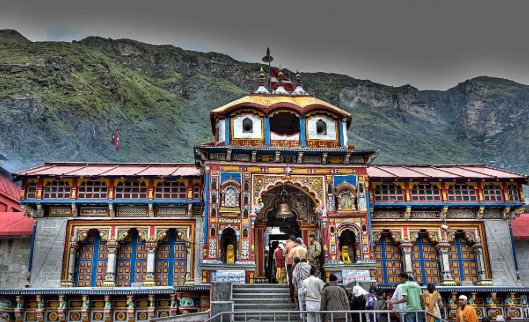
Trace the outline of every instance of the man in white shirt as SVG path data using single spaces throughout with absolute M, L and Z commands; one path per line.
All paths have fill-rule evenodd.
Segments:
M 399 274 L 399 283 L 396 288 L 391 299 L 392 303 L 400 300 L 403 298 L 402 293 L 402 285 L 407 281 L 407 277 L 406 279 L 402 273 L 400 276 Z M 394 310 L 398 311 L 399 317 L 400 322 L 404 322 L 405 320 L 405 316 L 406 304 L 404 301 L 403 303 L 393 304 L 393 310 Z
M 320 309 L 322 292 L 325 284 L 320 278 L 320 273 L 315 267 L 311 267 L 310 272 L 311 275 L 303 281 L 302 285 L 304 303 L 305 303 L 307 314 L 307 322 L 321 322 L 321 317 L 319 313 Z M 314 312 L 316 313 L 309 313 Z

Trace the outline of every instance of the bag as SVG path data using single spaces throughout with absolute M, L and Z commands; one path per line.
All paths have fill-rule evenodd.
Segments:
M 369 294 L 369 297 L 365 307 L 366 309 L 371 310 L 375 307 L 374 306 L 376 299 L 376 295 L 372 294 Z

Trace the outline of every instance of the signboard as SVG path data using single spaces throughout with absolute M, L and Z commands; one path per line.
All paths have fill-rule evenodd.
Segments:
M 370 274 L 369 270 L 344 270 L 342 271 L 342 275 L 343 283 L 346 284 L 352 283 L 355 281 L 366 281 L 371 280 Z
M 243 270 L 217 270 L 216 272 L 216 276 L 215 281 L 220 282 L 232 282 L 236 284 L 244 284 L 245 282 L 245 271 Z

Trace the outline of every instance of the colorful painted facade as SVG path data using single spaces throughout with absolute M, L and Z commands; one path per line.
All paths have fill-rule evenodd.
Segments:
M 271 250 L 271 242 L 294 234 L 308 243 L 309 234 L 315 234 L 323 246 L 322 268 L 328 276 L 332 271 L 343 280 L 364 279 L 375 281 L 382 287 L 393 287 L 400 272 L 412 273 L 419 283 L 436 283 L 448 306 L 455 306 L 455 296 L 461 292 L 469 295 L 481 316 L 502 314 L 517 318 L 526 317 L 528 285 L 516 277 L 517 264 L 509 224 L 522 210 L 524 203 L 522 184 L 527 184 L 527 176 L 479 165 L 377 165 L 372 163 L 380 151 L 357 148 L 348 142 L 347 131 L 354 123 L 354 115 L 305 93 L 298 73 L 296 90 L 288 92 L 281 86 L 270 93 L 264 85 L 264 74 L 261 70 L 258 91 L 210 112 L 214 140 L 194 147 L 195 164 L 51 163 L 16 173 L 15 178 L 22 181 L 21 202 L 26 213 L 37 221 L 31 268 L 31 286 L 21 294 L 4 292 L 6 299 L 10 296 L 12 316 L 19 320 L 116 321 L 147 319 L 207 309 L 209 305 L 209 282 L 227 280 L 242 283 L 270 283 L 265 252 Z

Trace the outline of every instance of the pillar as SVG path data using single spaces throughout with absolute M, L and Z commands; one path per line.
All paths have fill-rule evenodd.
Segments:
M 451 273 L 449 259 L 449 255 L 450 244 L 447 242 L 441 242 L 437 244 L 437 248 L 440 255 L 441 273 L 441 285 L 445 285 L 450 286 L 456 285 L 456 284 Z
M 70 246 L 68 256 L 68 268 L 66 280 L 61 283 L 61 287 L 74 287 L 75 285 L 75 273 L 76 267 L 77 249 L 79 248 L 79 244 L 73 240 L 70 244 Z
M 155 268 L 156 254 L 158 243 L 155 241 L 148 241 L 150 242 L 146 242 L 146 247 L 148 251 L 147 264 L 147 271 L 145 281 L 143 282 L 143 286 L 146 287 L 151 287 L 155 286 Z
M 411 252 L 413 245 L 411 242 L 407 242 L 400 244 L 399 248 L 401 249 L 404 257 L 404 272 L 405 272 L 409 274 L 413 273 L 412 263 L 411 258 Z
M 475 252 L 475 257 L 477 262 L 478 280 L 478 281 L 477 285 L 484 286 L 491 286 L 492 284 L 492 280 L 487 278 L 485 270 L 485 264 L 482 246 L 481 243 L 475 243 L 473 246 L 474 254 Z
M 119 247 L 119 243 L 115 240 L 111 240 L 106 243 L 108 253 L 107 272 L 103 283 L 103 287 L 116 287 L 116 275 L 115 273 L 116 269 L 117 255 Z

